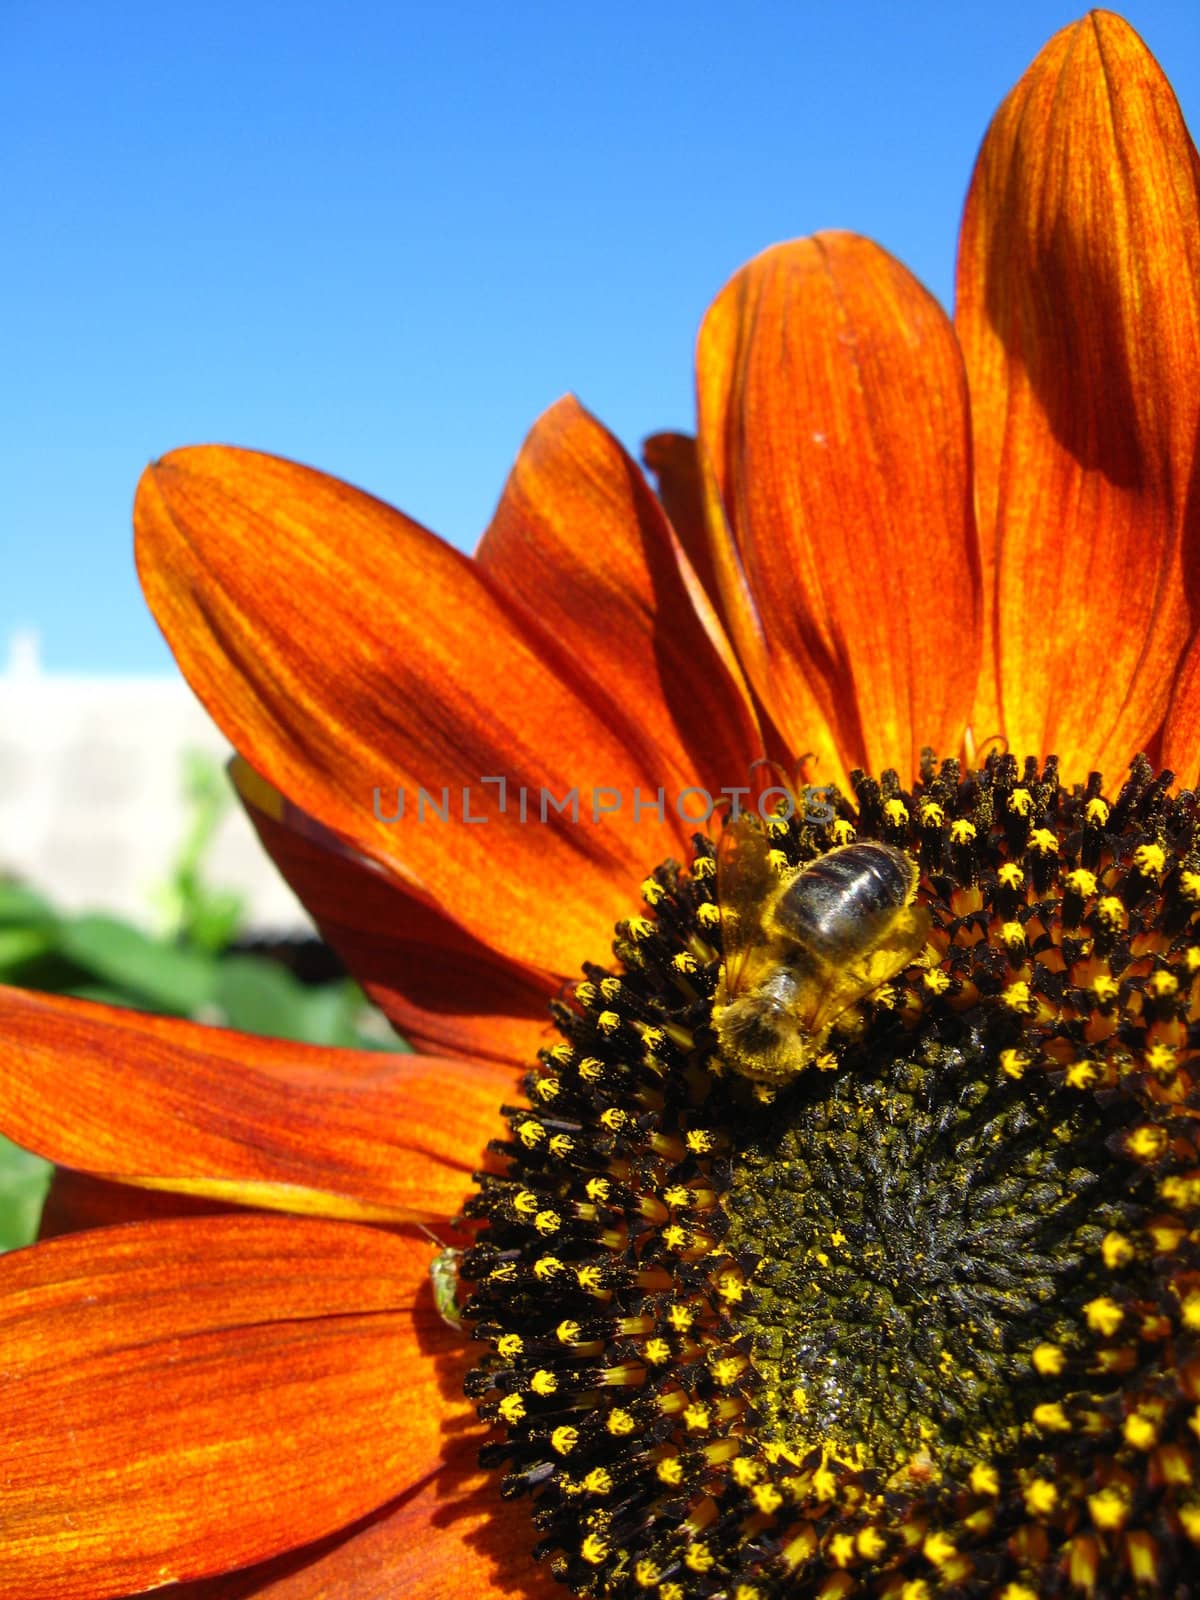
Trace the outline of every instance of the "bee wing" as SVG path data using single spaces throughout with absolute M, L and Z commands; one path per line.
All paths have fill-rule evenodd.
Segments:
M 751 951 L 762 943 L 762 912 L 776 885 L 776 876 L 769 860 L 769 843 L 765 832 L 753 817 L 743 814 L 727 825 L 719 840 L 717 854 L 717 898 L 720 911 L 723 953 L 722 982 L 724 1003 L 728 1004 L 741 992 Z
M 915 960 L 925 944 L 931 920 L 926 908 L 913 905 L 907 908 L 883 937 L 854 961 L 827 969 L 825 985 L 819 993 L 810 996 L 804 1024 L 815 1034 L 830 1025 L 844 1012 L 879 989 Z

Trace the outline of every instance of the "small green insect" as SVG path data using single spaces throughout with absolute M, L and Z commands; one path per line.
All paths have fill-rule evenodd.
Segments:
M 459 1277 L 459 1267 L 464 1253 L 461 1249 L 444 1245 L 428 1228 L 421 1225 L 421 1230 L 438 1248 L 438 1252 L 431 1261 L 429 1271 L 435 1306 L 443 1321 L 457 1332 L 463 1331 L 457 1296 Z

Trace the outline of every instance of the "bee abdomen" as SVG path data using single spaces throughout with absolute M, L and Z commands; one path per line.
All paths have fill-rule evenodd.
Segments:
M 827 960 L 848 959 L 860 953 L 866 943 L 885 932 L 908 903 L 916 883 L 917 867 L 905 853 L 877 841 L 863 841 L 835 849 L 803 868 L 779 896 L 773 914 L 779 928 L 813 954 Z

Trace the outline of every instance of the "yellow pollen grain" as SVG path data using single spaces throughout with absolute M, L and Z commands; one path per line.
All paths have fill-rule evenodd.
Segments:
M 656 1587 L 661 1578 L 661 1568 L 655 1563 L 648 1559 L 642 1559 L 637 1562 L 634 1573 L 635 1579 L 640 1588 L 651 1588 Z
M 1025 878 L 1023 869 L 1014 862 L 1004 862 L 997 871 L 997 878 L 1002 887 L 1010 889 L 1018 889 L 1024 886 Z
M 837 1493 L 837 1478 L 827 1465 L 822 1465 L 813 1473 L 812 1482 L 812 1488 L 813 1492 L 819 1500 L 828 1501 L 834 1499 Z
M 591 1083 L 599 1080 L 603 1073 L 603 1062 L 596 1057 L 586 1057 L 579 1062 L 577 1070 L 580 1077 L 585 1083 Z
M 608 1431 L 617 1437 L 627 1436 L 635 1430 L 636 1424 L 634 1416 L 624 1408 L 616 1407 L 609 1412 L 606 1425 Z
M 1052 1512 L 1057 1505 L 1059 1496 L 1057 1487 L 1050 1479 L 1034 1478 L 1026 1486 L 1024 1496 L 1027 1511 L 1033 1516 L 1045 1516 Z
M 670 1346 L 666 1340 L 657 1337 L 647 1340 L 643 1348 L 643 1354 L 646 1360 L 656 1366 L 665 1365 L 671 1358 Z
M 1109 1296 L 1101 1296 L 1085 1304 L 1083 1308 L 1089 1328 L 1104 1337 L 1110 1337 L 1115 1334 L 1123 1319 L 1124 1313 L 1122 1307 Z
M 883 811 L 885 818 L 892 826 L 899 827 L 906 825 L 909 820 L 909 813 L 907 808 L 899 798 L 893 798 L 884 802 Z
M 558 1387 L 558 1378 L 553 1372 L 546 1369 L 537 1369 L 530 1380 L 530 1388 L 537 1395 L 544 1398 L 556 1392 Z
M 1177 1069 L 1176 1050 L 1173 1045 L 1163 1042 L 1155 1042 L 1146 1050 L 1145 1057 L 1146 1066 L 1154 1076 L 1165 1082 L 1174 1076 Z
M 1031 1059 L 1028 1053 L 1014 1047 L 1003 1049 L 1000 1054 L 1000 1060 L 1001 1068 L 1004 1074 L 1015 1080 L 1020 1080 L 1031 1063 Z
M 1184 1297 L 1181 1303 L 1181 1316 L 1183 1324 L 1189 1330 L 1200 1330 L 1200 1291 L 1193 1290 Z
M 578 1441 L 578 1430 L 569 1425 L 562 1425 L 552 1432 L 550 1440 L 551 1446 L 556 1453 L 563 1455 L 569 1454 L 575 1447 Z
M 505 1333 L 497 1341 L 497 1353 L 506 1360 L 510 1360 L 521 1354 L 524 1348 L 520 1335 L 515 1333 Z
M 925 988 L 935 995 L 945 994 L 951 986 L 951 979 L 941 968 L 935 968 L 925 972 L 922 980 Z
M 748 1457 L 737 1457 L 732 1462 L 730 1466 L 731 1475 L 735 1483 L 742 1488 L 749 1488 L 761 1478 L 763 1470 L 759 1463 Z
M 1158 1219 L 1147 1224 L 1145 1230 L 1151 1240 L 1155 1253 L 1160 1254 L 1170 1254 L 1177 1250 L 1187 1231 L 1181 1223 L 1172 1219 Z
M 690 975 L 698 972 L 698 964 L 694 956 L 689 951 L 683 951 L 676 954 L 672 961 L 674 969 L 684 975 Z
M 1146 987 L 1149 992 L 1159 998 L 1166 998 L 1178 993 L 1179 985 L 1177 978 L 1169 971 L 1165 969 L 1159 969 L 1153 973 L 1147 981 Z
M 1030 791 L 1023 787 L 1017 787 L 1011 792 L 1008 802 L 1008 808 L 1013 814 L 1023 817 L 1029 816 L 1033 808 L 1033 800 Z
M 677 1456 L 668 1456 L 658 1463 L 656 1470 L 656 1474 L 660 1480 L 669 1485 L 677 1485 L 682 1482 L 684 1474 L 683 1464 Z
M 548 1237 L 559 1230 L 561 1223 L 561 1216 L 550 1208 L 537 1213 L 534 1219 L 534 1226 L 538 1233 Z
M 934 1566 L 943 1567 L 958 1555 L 957 1547 L 945 1532 L 939 1530 L 926 1538 L 922 1546 L 922 1553 Z
M 1103 827 L 1107 825 L 1110 814 L 1110 808 L 1104 800 L 1098 797 L 1093 797 L 1085 807 L 1085 818 L 1088 823 L 1094 826 Z
M 922 827 L 939 828 L 945 823 L 945 811 L 941 805 L 933 801 L 925 801 L 918 807 L 918 821 Z
M 1065 1364 L 1065 1352 L 1060 1345 L 1047 1342 L 1036 1345 L 1031 1355 L 1032 1363 L 1036 1371 L 1042 1376 L 1057 1376 L 1063 1372 Z
M 1095 874 L 1086 868 L 1077 868 L 1067 873 L 1063 880 L 1065 888 L 1070 892 L 1084 899 L 1089 898 L 1095 894 L 1098 885 L 1098 881 Z
M 605 1561 L 609 1553 L 610 1546 L 599 1534 L 589 1533 L 585 1538 L 582 1543 L 580 1552 L 584 1560 L 593 1565 L 599 1565 Z
M 519 1215 L 528 1216 L 535 1214 L 540 1204 L 540 1197 L 531 1190 L 519 1190 L 513 1199 L 513 1205 L 515 1210 Z
M 1158 1427 L 1153 1419 L 1139 1412 L 1133 1412 L 1125 1421 L 1123 1428 L 1124 1437 L 1133 1448 L 1147 1452 L 1155 1447 L 1158 1437 Z
M 714 1140 L 712 1135 L 707 1129 L 690 1129 L 685 1136 L 685 1142 L 690 1153 L 695 1154 L 704 1154 L 710 1152 L 714 1147 Z
M 780 875 L 788 869 L 789 863 L 786 852 L 778 847 L 768 850 L 768 863 L 775 875 Z
M 857 836 L 855 828 L 847 819 L 839 818 L 833 822 L 830 831 L 835 844 L 840 846 L 853 842 Z
M 702 902 L 697 909 L 697 921 L 705 928 L 715 928 L 721 922 L 721 912 L 717 905 L 711 902 Z
M 1129 1154 L 1135 1159 L 1150 1162 L 1158 1159 L 1165 1153 L 1168 1142 L 1166 1130 L 1150 1124 L 1144 1124 L 1131 1131 L 1125 1142 Z
M 660 1593 L 660 1600 L 686 1600 L 685 1592 L 682 1585 L 674 1582 L 663 1583 Z
M 1000 1593 L 999 1600 L 1039 1600 L 1038 1592 L 1023 1583 L 1015 1582 L 1009 1582 Z
M 1200 1503 L 1195 1502 L 1179 1507 L 1179 1519 L 1185 1533 L 1192 1542 L 1200 1546 Z
M 1048 855 L 1057 853 L 1058 847 L 1058 839 L 1052 830 L 1048 828 L 1036 828 L 1030 833 L 1029 846 L 1037 855 Z
M 1091 986 L 1092 991 L 1101 1006 L 1107 1005 L 1115 1001 L 1119 994 L 1119 983 L 1110 975 L 1101 973 L 1095 977 Z
M 715 1382 L 722 1387 L 727 1387 L 734 1383 L 744 1368 L 743 1358 L 735 1357 L 720 1357 L 710 1362 L 710 1369 Z
M 667 1225 L 662 1231 L 661 1236 L 664 1243 L 670 1251 L 677 1252 L 683 1250 L 686 1246 L 688 1238 L 688 1230 L 677 1223 Z
M 969 1482 L 972 1490 L 975 1494 L 993 1497 L 998 1495 L 1000 1490 L 999 1474 L 991 1464 L 977 1463 L 971 1470 Z
M 757 1509 L 765 1515 L 772 1515 L 778 1511 L 784 1503 L 784 1497 L 774 1485 L 767 1483 L 758 1483 L 751 1490 L 751 1496 Z
M 702 1543 L 693 1543 L 688 1549 L 684 1557 L 685 1565 L 692 1571 L 698 1574 L 704 1574 L 711 1570 L 715 1562 L 715 1558 L 710 1548 Z
M 526 1148 L 532 1150 L 547 1137 L 545 1128 L 541 1123 L 531 1119 L 526 1119 L 517 1126 L 516 1132 L 518 1137 Z
M 547 1076 L 535 1080 L 533 1084 L 533 1094 L 540 1100 L 548 1102 L 553 1101 L 561 1091 L 561 1084 L 558 1078 L 551 1076 Z
M 614 1032 L 620 1027 L 621 1019 L 618 1013 L 607 1009 L 597 1016 L 597 1025 L 603 1033 L 610 1034 Z
M 619 1107 L 610 1107 L 601 1113 L 599 1120 L 608 1131 L 616 1132 L 623 1128 L 629 1120 L 627 1112 Z
M 974 841 L 977 836 L 977 831 L 975 825 L 967 819 L 956 819 L 951 823 L 950 832 L 951 841 L 956 845 L 962 846 L 967 845 Z
M 548 1149 L 552 1155 L 559 1159 L 565 1159 L 575 1148 L 575 1142 L 568 1134 L 558 1133 L 550 1137 Z
M 887 1550 L 887 1540 L 877 1527 L 869 1524 L 860 1529 L 855 1540 L 857 1551 L 865 1560 L 878 1560 Z
M 683 1418 L 685 1425 L 689 1431 L 699 1431 L 706 1430 L 711 1424 L 711 1413 L 708 1407 L 700 1402 L 693 1402 L 684 1409 Z
M 1183 899 L 1191 904 L 1200 903 L 1200 872 L 1193 870 L 1185 870 L 1180 873 L 1179 880 L 1179 891 Z
M 1116 930 L 1124 927 L 1126 922 L 1126 911 L 1122 902 L 1116 895 L 1108 895 L 1100 898 L 1096 907 L 1096 914 L 1103 925 L 1110 930 Z
M 1023 949 L 1026 942 L 1025 930 L 1018 921 L 1009 921 L 1002 924 L 1000 931 L 1000 938 L 1006 947 Z
M 497 1408 L 499 1415 L 504 1422 L 511 1425 L 523 1419 L 526 1414 L 526 1409 L 520 1394 L 507 1394 L 500 1402 Z
M 1126 1494 L 1118 1485 L 1109 1485 L 1086 1498 L 1094 1525 L 1103 1531 L 1111 1532 L 1119 1529 L 1129 1517 L 1130 1505 Z
M 649 877 L 641 883 L 640 890 L 642 898 L 652 908 L 660 904 L 666 892 L 654 877 Z
M 1092 1087 L 1098 1079 L 1098 1070 L 1092 1061 L 1085 1059 L 1081 1059 L 1072 1063 L 1067 1069 L 1065 1079 L 1068 1086 L 1078 1090 L 1082 1090 Z
M 602 1277 L 599 1267 L 594 1264 L 589 1264 L 575 1270 L 578 1286 L 588 1292 L 598 1292 L 602 1287 Z
M 1070 1430 L 1071 1424 L 1060 1402 L 1049 1402 L 1036 1406 L 1033 1412 L 1033 1421 L 1036 1426 L 1044 1431 L 1053 1432 L 1064 1432 Z
M 556 1327 L 556 1336 L 560 1343 L 571 1344 L 579 1342 L 582 1330 L 579 1323 L 571 1319 L 565 1319 Z
M 565 1269 L 562 1260 L 552 1255 L 547 1255 L 536 1260 L 533 1267 L 534 1273 L 538 1280 L 544 1282 L 550 1281 Z
M 903 1583 L 900 1589 L 900 1600 L 931 1600 L 931 1591 L 927 1582 L 923 1579 L 914 1579 Z
M 612 1489 L 612 1476 L 605 1468 L 594 1468 L 585 1477 L 583 1481 L 584 1488 L 587 1492 L 598 1495 L 608 1495 Z
M 1148 843 L 1140 846 L 1134 851 L 1132 859 L 1135 869 L 1144 876 L 1157 878 L 1164 872 L 1166 864 L 1166 854 L 1163 847 L 1156 843 Z
M 1136 1253 L 1132 1241 L 1126 1236 L 1111 1229 L 1102 1242 L 1101 1248 L 1105 1265 L 1111 1270 L 1116 1270 L 1129 1264 L 1134 1258 Z
M 853 1536 L 848 1533 L 837 1533 L 830 1539 L 825 1551 L 826 1559 L 834 1565 L 840 1568 L 845 1568 L 855 1557 L 855 1548 Z
M 1002 996 L 1004 1003 L 1011 1009 L 1026 1015 L 1035 1009 L 1035 1004 L 1029 984 L 1022 979 L 1004 988 Z
M 691 1327 L 695 1320 L 695 1313 L 691 1308 L 679 1302 L 675 1302 L 668 1308 L 668 1319 L 673 1329 L 680 1332 L 684 1332 Z

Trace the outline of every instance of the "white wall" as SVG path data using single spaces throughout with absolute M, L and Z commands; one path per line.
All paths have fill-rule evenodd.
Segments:
M 10 641 L 7 666 L 0 672 L 0 872 L 14 873 L 65 910 L 106 910 L 153 927 L 155 920 L 154 889 L 165 881 L 188 826 L 182 791 L 184 751 L 195 748 L 224 762 L 230 750 L 181 677 L 98 677 L 47 673 L 41 669 L 34 635 L 20 634 Z M 255 931 L 302 931 L 308 920 L 262 849 L 236 802 L 223 820 L 205 862 L 206 880 L 214 887 L 235 889 L 246 901 L 248 926 Z

